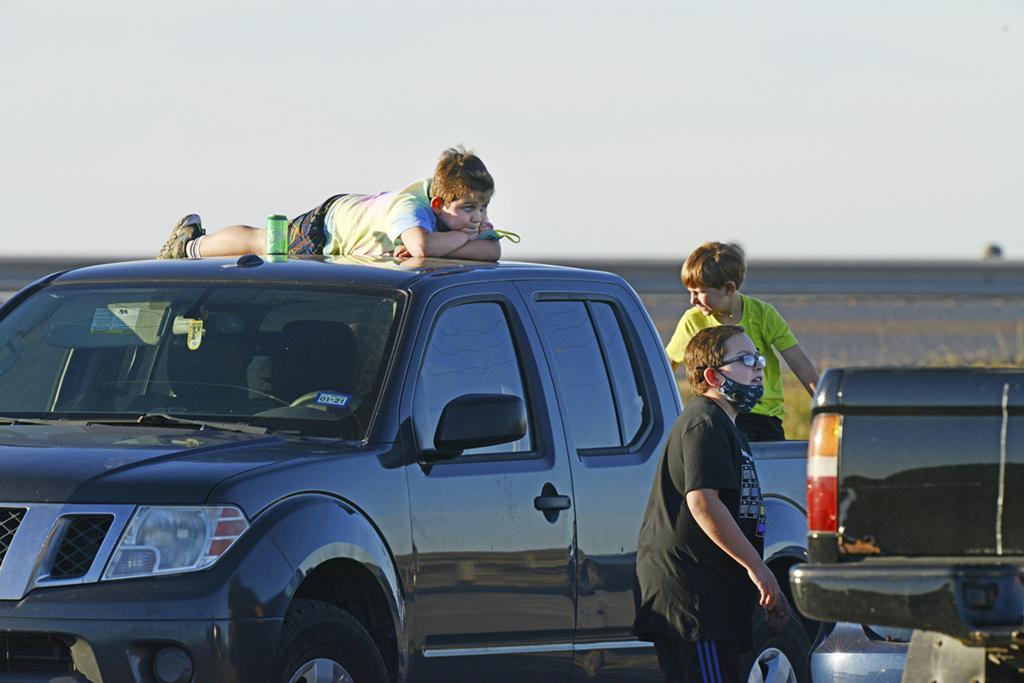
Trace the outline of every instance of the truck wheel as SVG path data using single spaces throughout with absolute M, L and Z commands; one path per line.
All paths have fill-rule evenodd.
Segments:
M 288 611 L 283 624 L 279 650 L 273 671 L 272 683 L 388 683 L 388 674 L 376 645 L 363 626 L 349 613 L 334 605 L 317 600 L 294 600 Z
M 809 665 L 810 643 L 806 632 L 796 612 L 790 608 L 790 617 L 785 627 L 777 628 L 771 626 L 761 608 L 756 608 L 753 619 L 753 649 L 743 657 L 741 670 L 748 672 L 748 683 L 810 683 Z

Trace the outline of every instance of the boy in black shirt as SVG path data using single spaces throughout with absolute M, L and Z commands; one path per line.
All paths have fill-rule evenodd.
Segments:
M 762 394 L 764 360 L 741 326 L 723 325 L 700 330 L 687 345 L 684 358 L 688 379 L 695 394 L 673 427 L 653 483 L 638 541 L 637 572 L 641 595 L 634 631 L 640 638 L 653 641 L 666 681 L 717 683 L 746 681 L 740 670 L 740 655 L 752 647 L 751 618 L 758 603 L 781 622 L 788 616 L 786 601 L 775 577 L 762 560 L 765 514 L 759 485 L 747 438 L 735 427 L 736 414 L 750 410 Z

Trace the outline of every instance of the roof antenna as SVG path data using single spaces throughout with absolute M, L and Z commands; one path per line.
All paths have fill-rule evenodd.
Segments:
M 255 254 L 247 254 L 240 256 L 236 262 L 236 266 L 240 268 L 250 268 L 259 266 L 263 264 L 264 260 Z

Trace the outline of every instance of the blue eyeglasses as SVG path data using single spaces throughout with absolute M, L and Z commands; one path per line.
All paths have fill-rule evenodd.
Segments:
M 759 353 L 753 353 L 745 352 L 733 358 L 726 360 L 716 367 L 721 367 L 736 362 L 740 362 L 745 366 L 749 368 L 761 369 L 765 368 L 766 362 L 764 356 Z

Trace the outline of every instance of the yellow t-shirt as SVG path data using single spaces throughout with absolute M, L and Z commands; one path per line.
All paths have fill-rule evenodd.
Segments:
M 417 226 L 431 233 L 436 230 L 436 217 L 430 207 L 430 190 L 431 177 L 414 182 L 400 191 L 371 194 L 351 194 L 340 197 L 331 206 L 325 218 L 327 241 L 324 250 L 325 256 L 354 255 L 378 255 L 389 254 L 394 251 L 396 239 L 406 230 Z
M 782 381 L 779 360 L 773 350 L 784 351 L 797 345 L 798 341 L 786 322 L 772 305 L 766 302 L 741 294 L 742 312 L 740 323 L 758 350 L 765 356 L 766 364 L 764 371 L 764 395 L 751 412 L 781 418 L 784 414 Z M 699 330 L 721 324 L 712 316 L 706 316 L 696 307 L 691 307 L 682 316 L 666 349 L 667 356 L 675 363 L 682 363 L 687 344 Z

